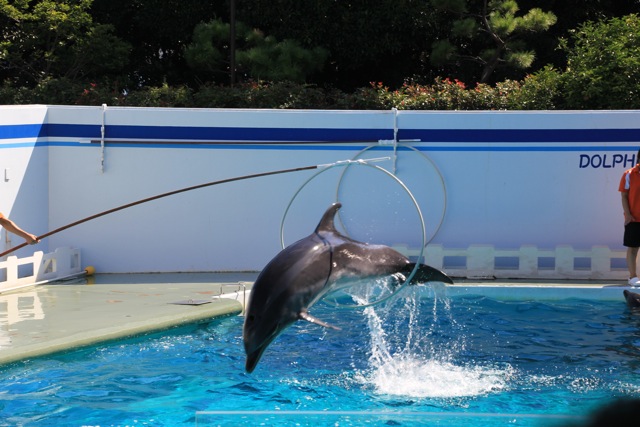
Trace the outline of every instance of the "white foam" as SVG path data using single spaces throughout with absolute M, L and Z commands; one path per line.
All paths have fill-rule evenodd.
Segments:
M 412 356 L 397 356 L 374 368 L 366 374 L 361 375 L 358 379 L 373 386 L 378 394 L 413 397 L 418 398 L 444 398 L 477 396 L 504 390 L 507 386 L 509 379 L 513 377 L 513 371 L 511 367 L 502 368 L 471 366 L 457 366 L 449 362 L 434 360 L 427 360 Z

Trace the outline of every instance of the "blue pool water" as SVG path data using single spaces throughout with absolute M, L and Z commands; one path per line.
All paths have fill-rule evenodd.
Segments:
M 557 301 L 501 301 L 479 296 L 435 298 L 430 290 L 409 290 L 381 307 L 373 309 L 342 309 L 319 303 L 312 311 L 316 317 L 343 328 L 338 332 L 298 321 L 269 347 L 253 374 L 245 374 L 241 331 L 243 318 L 234 316 L 156 334 L 0 367 L 0 426 L 141 426 L 236 426 L 240 425 L 343 426 L 357 425 L 530 426 L 566 425 L 580 421 L 588 413 L 617 396 L 640 397 L 640 315 L 628 311 L 621 296 L 620 302 L 603 302 L 572 299 Z

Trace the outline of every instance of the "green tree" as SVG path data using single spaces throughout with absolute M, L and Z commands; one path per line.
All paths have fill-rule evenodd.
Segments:
M 74 79 L 92 78 L 124 72 L 130 46 L 113 35 L 113 26 L 94 23 L 88 11 L 93 0 L 41 0 L 36 2 L 25 0 L 0 0 L 0 77 L 2 81 L 9 81 L 15 85 L 34 86 L 46 80 L 59 78 Z
M 602 22 L 587 22 L 572 32 L 571 42 L 566 40 L 561 44 L 567 53 L 568 60 L 566 70 L 562 76 L 564 94 L 567 108 L 572 109 L 633 109 L 640 108 L 640 18 L 633 14 L 619 18 L 615 18 Z
M 95 22 L 112 24 L 115 28 L 115 34 L 132 45 L 132 50 L 129 59 L 129 73 L 135 81 L 136 86 L 160 86 L 166 83 L 170 85 L 191 84 L 193 76 L 183 57 L 184 48 L 191 40 L 195 26 L 201 22 L 207 22 L 218 16 L 225 16 L 229 9 L 228 1 L 180 0 L 93 0 L 91 11 Z
M 279 42 L 272 36 L 266 36 L 261 31 L 251 28 L 240 22 L 236 22 L 236 67 L 240 74 L 255 80 L 283 81 L 304 82 L 309 74 L 319 71 L 324 63 L 328 55 L 326 50 L 318 47 L 313 49 L 305 49 L 297 41 L 288 39 Z M 229 71 L 229 57 L 230 24 L 217 19 L 210 22 L 198 24 L 194 30 L 192 42 L 185 49 L 184 55 L 188 65 L 205 77 L 216 76 L 226 75 Z
M 302 1 L 298 0 L 254 0 L 250 1 L 237 1 L 238 17 L 247 24 L 258 28 L 280 40 L 294 39 L 309 50 L 321 45 L 330 52 L 323 73 L 314 77 L 319 85 L 330 85 L 346 90 L 366 86 L 373 81 L 382 81 L 394 87 L 400 87 L 406 78 L 430 73 L 431 66 L 422 56 L 433 40 L 438 23 L 434 18 L 435 12 L 427 0 L 351 0 L 347 1 L 325 0 Z
M 550 12 L 545 12 L 538 8 L 533 8 L 524 14 L 519 14 L 519 6 L 515 0 L 483 0 L 477 10 L 472 9 L 468 0 L 432 0 L 433 7 L 441 11 L 452 14 L 459 18 L 452 21 L 448 38 L 436 41 L 432 45 L 430 60 L 433 65 L 438 66 L 453 62 L 468 61 L 481 65 L 480 82 L 488 82 L 497 67 L 509 67 L 517 69 L 527 69 L 532 65 L 536 53 L 528 48 L 523 38 L 528 35 L 547 30 L 556 23 L 556 16 Z

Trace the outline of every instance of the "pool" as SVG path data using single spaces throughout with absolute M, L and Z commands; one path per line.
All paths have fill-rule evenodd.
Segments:
M 621 294 L 620 301 L 565 299 L 555 301 L 530 299 L 515 301 L 476 295 L 457 295 L 446 299 L 432 289 L 413 287 L 380 307 L 361 309 L 343 309 L 320 303 L 311 310 L 318 318 L 341 327 L 340 332 L 301 322 L 288 329 L 268 349 L 253 374 L 245 374 L 241 332 L 243 318 L 234 316 L 220 318 L 208 323 L 194 324 L 174 330 L 17 363 L 0 368 L 0 426 L 32 425 L 151 426 L 323 425 L 342 426 L 358 425 L 535 426 L 574 423 L 615 396 L 640 397 L 640 316 L 627 309 Z

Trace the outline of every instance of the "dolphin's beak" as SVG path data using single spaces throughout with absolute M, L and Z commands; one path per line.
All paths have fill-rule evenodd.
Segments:
M 244 344 L 246 356 L 245 368 L 248 373 L 251 373 L 256 367 L 266 349 L 277 336 L 280 330 L 276 327 L 272 333 L 267 338 L 259 340 L 255 338 L 256 334 L 245 332 L 244 340 Z
M 245 370 L 249 373 L 252 373 L 256 367 L 266 347 L 263 346 L 250 353 L 247 353 L 245 366 Z
M 412 280 L 412 284 L 418 283 L 437 282 L 452 284 L 454 283 L 452 279 L 447 275 L 441 271 L 430 266 L 422 264 L 419 267 L 415 275 Z

